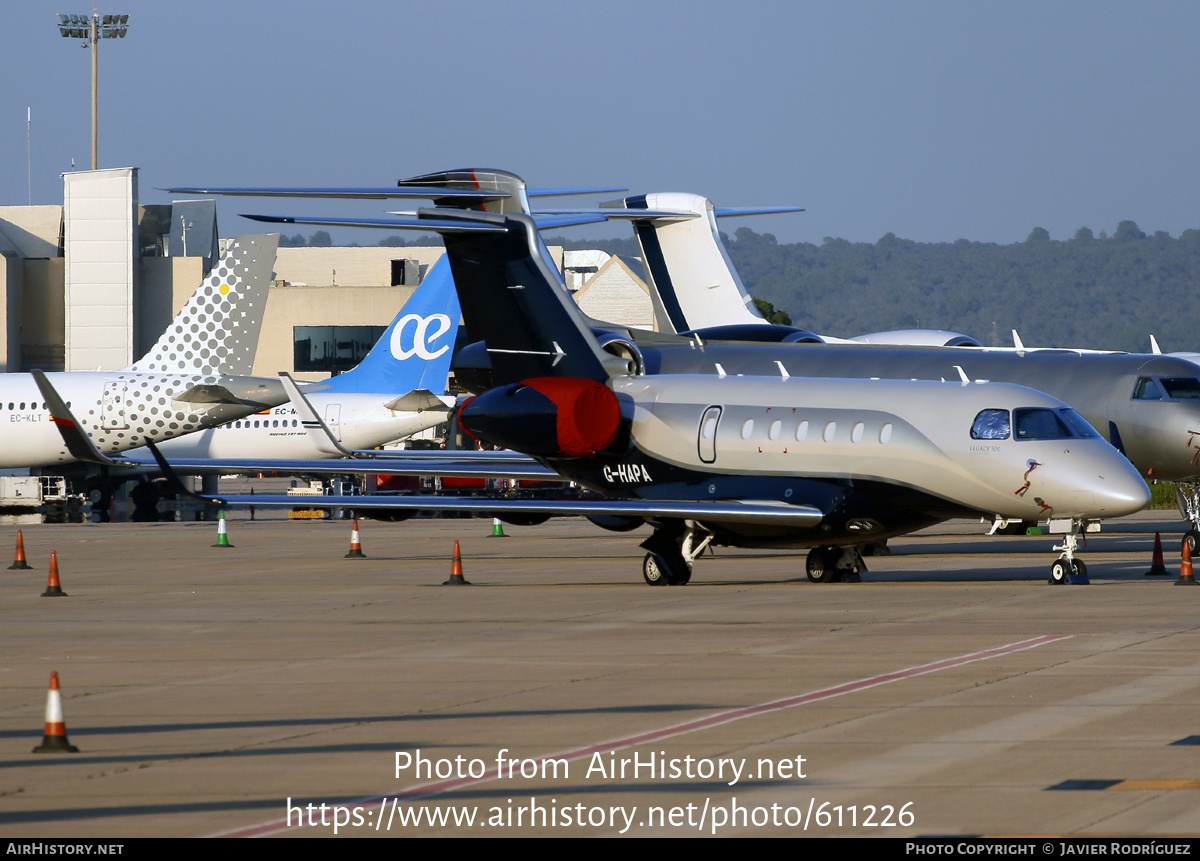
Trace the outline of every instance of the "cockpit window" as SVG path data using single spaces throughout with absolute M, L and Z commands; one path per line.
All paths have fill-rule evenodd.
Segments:
M 1053 410 L 1045 408 L 1025 408 L 1014 410 L 1014 417 L 1016 429 L 1015 437 L 1019 440 L 1040 440 L 1070 438 L 1072 434 L 1070 428 Z
M 1154 380 L 1148 377 L 1143 377 L 1138 379 L 1134 389 L 1133 399 L 1144 400 L 1158 400 L 1162 399 L 1162 394 Z
M 1074 409 L 1066 408 L 1057 411 L 1059 416 L 1063 418 L 1074 432 L 1076 436 L 1084 438 L 1100 438 L 1100 434 L 1079 414 Z
M 984 409 L 976 416 L 971 431 L 971 439 L 1008 439 L 1010 435 L 1010 421 L 1008 411 L 999 409 Z
M 1200 399 L 1200 379 L 1181 377 L 1161 377 L 1158 381 L 1165 390 L 1169 398 L 1178 399 Z

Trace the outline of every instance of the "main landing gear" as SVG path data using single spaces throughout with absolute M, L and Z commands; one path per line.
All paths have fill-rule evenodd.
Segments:
M 1087 529 L 1087 523 L 1075 520 L 1069 521 L 1058 521 L 1050 520 L 1050 531 L 1064 533 L 1064 544 L 1056 546 L 1052 549 L 1063 551 L 1061 556 L 1052 564 L 1049 582 L 1052 585 L 1064 585 L 1070 582 L 1087 583 L 1087 568 L 1084 562 L 1074 557 L 1078 542 L 1079 535 Z
M 1194 482 L 1174 482 L 1177 506 L 1183 518 L 1189 522 L 1189 529 L 1185 532 L 1182 541 L 1188 545 L 1189 554 L 1195 558 L 1200 541 L 1200 483 Z
M 643 561 L 643 575 L 646 583 L 653 586 L 666 585 L 685 585 L 690 581 L 693 564 L 712 540 L 713 535 L 692 521 L 672 521 L 669 525 L 661 526 L 639 546 L 649 551 Z
M 856 546 L 838 547 L 830 546 L 813 548 L 809 550 L 806 561 L 806 573 L 809 580 L 815 583 L 844 582 L 862 582 L 858 572 L 867 570 L 861 554 Z

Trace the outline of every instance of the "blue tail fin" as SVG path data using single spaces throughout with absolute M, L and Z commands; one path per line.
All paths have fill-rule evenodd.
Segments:
M 351 393 L 389 393 L 401 395 L 417 389 L 425 389 L 436 394 L 444 393 L 461 312 L 448 261 L 444 255 L 427 273 L 424 279 L 376 344 L 358 366 L 328 381 L 329 391 Z

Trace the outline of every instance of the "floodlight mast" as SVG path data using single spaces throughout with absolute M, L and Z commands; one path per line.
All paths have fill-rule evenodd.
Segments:
M 91 169 L 96 170 L 98 166 L 97 152 L 98 76 L 98 42 L 100 38 L 125 38 L 128 27 L 129 14 L 99 16 L 98 9 L 93 9 L 92 15 L 58 14 L 60 34 L 67 38 L 82 38 L 84 47 L 91 46 L 91 105 L 92 111 L 91 134 Z

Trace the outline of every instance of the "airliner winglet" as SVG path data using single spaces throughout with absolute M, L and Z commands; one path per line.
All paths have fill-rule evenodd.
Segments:
M 51 419 L 71 455 L 78 460 L 110 466 L 128 467 L 136 465 L 131 462 L 110 458 L 101 453 L 76 419 L 74 415 L 42 371 L 35 369 L 30 372 L 48 407 Z

